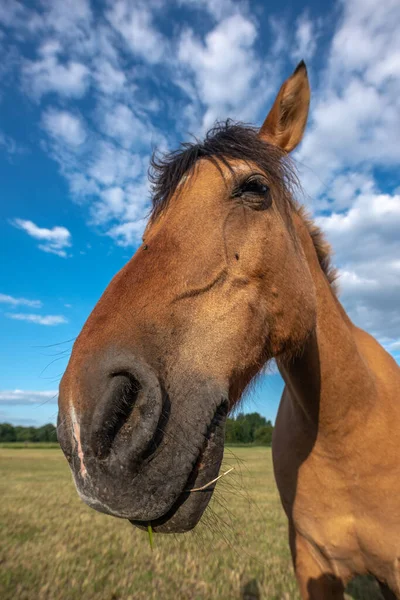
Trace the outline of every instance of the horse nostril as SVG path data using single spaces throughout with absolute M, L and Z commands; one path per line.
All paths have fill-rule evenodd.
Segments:
M 102 402 L 96 411 L 93 416 L 91 431 L 91 449 L 98 458 L 105 458 L 110 452 L 113 442 L 117 436 L 125 428 L 127 429 L 126 433 L 129 434 L 129 427 L 128 423 L 142 387 L 140 383 L 132 374 L 123 371 L 111 374 L 109 385 L 106 394 L 105 402 Z

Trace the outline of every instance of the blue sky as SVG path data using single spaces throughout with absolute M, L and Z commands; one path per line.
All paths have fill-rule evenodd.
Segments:
M 23 3 L 12 1 L 0 4 L 0 131 L 1 229 L 0 324 L 2 335 L 0 354 L 0 421 L 36 425 L 55 420 L 57 387 L 74 339 L 111 277 L 130 257 L 139 243 L 149 205 L 148 162 L 153 148 L 172 149 L 190 133 L 200 136 L 217 120 L 229 117 L 261 125 L 282 82 L 302 58 L 307 62 L 313 93 L 308 131 L 295 156 L 304 190 L 304 199 L 332 243 L 340 273 L 341 300 L 355 322 L 375 335 L 396 358 L 400 358 L 400 175 L 400 5 L 397 0 L 351 0 L 323 3 L 190 0 L 166 0 L 91 2 L 87 0 L 47 0 Z M 264 377 L 244 407 L 274 418 L 283 385 L 277 373 Z

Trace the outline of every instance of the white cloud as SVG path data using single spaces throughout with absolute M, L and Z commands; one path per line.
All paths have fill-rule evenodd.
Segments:
M 154 19 L 156 12 L 165 7 L 160 0 L 106 2 L 94 17 L 88 0 L 55 0 L 42 3 L 32 10 L 16 3 L 15 9 L 4 15 L 0 9 L 0 18 L 7 21 L 6 26 L 14 30 L 15 36 L 30 43 L 34 53 L 25 54 L 26 48 L 21 45 L 18 66 L 21 71 L 23 90 L 41 104 L 45 95 L 52 94 L 51 106 L 42 111 L 41 125 L 48 137 L 41 145 L 59 165 L 61 173 L 68 181 L 73 199 L 88 206 L 89 222 L 105 232 L 118 225 L 129 223 L 135 218 L 141 219 L 148 210 L 148 187 L 142 184 L 150 153 L 154 146 L 166 147 L 165 139 L 149 121 L 147 114 L 159 110 L 162 101 L 149 98 L 146 90 L 137 80 L 146 81 L 154 75 L 147 71 L 145 66 L 137 64 L 137 60 L 152 64 L 171 61 L 171 52 L 167 52 L 166 38 L 157 30 Z M 47 240 L 39 246 L 42 250 L 64 256 L 70 244 L 70 235 L 65 228 L 41 229 L 33 223 L 17 220 L 13 223 L 39 240 Z M 77 109 L 75 102 L 87 94 L 93 104 L 89 118 L 81 118 L 82 106 Z M 127 58 L 131 51 L 134 56 L 134 68 L 127 66 Z M 127 45 L 121 52 L 121 40 Z M 6 145 L 6 140 L 0 137 L 0 144 Z
M 271 90 L 265 83 L 268 79 L 268 67 L 260 78 L 261 66 L 253 48 L 257 37 L 257 29 L 251 20 L 240 14 L 235 14 L 223 20 L 205 36 L 204 42 L 196 36 L 191 29 L 186 29 L 181 36 L 178 52 L 178 57 L 181 64 L 186 66 L 188 72 L 182 74 L 178 82 L 191 97 L 194 102 L 200 101 L 206 108 L 201 129 L 208 129 L 216 120 L 229 116 L 246 120 L 253 118 Z M 192 77 L 193 83 L 187 80 L 188 74 Z
M 22 72 L 24 83 L 26 88 L 34 97 L 39 98 L 43 95 L 51 92 L 55 92 L 62 96 L 69 98 L 81 98 L 85 93 L 89 84 L 89 70 L 85 64 L 72 60 L 64 62 L 60 59 L 61 46 L 58 41 L 51 40 L 46 42 L 39 48 L 39 58 L 35 61 L 25 59 Z
M 23 27 L 26 23 L 26 17 L 30 14 L 27 8 L 21 3 L 17 0 L 13 0 L 13 2 L 7 3 L 0 3 L 0 22 L 6 27 Z
M 14 390 L 0 390 L 0 405 L 24 405 L 50 403 L 56 403 L 58 398 L 58 390 L 40 391 L 33 391 L 16 389 Z
M 7 154 L 12 155 L 18 154 L 24 152 L 23 148 L 19 146 L 15 140 L 11 137 L 7 135 L 6 135 L 0 131 L 0 148 L 2 147 L 6 152 Z
M 22 230 L 35 239 L 41 242 L 38 247 L 45 252 L 55 254 L 61 257 L 66 257 L 67 253 L 65 249 L 71 246 L 71 233 L 64 227 L 56 226 L 51 229 L 45 228 L 41 228 L 31 221 L 19 219 L 15 219 L 11 222 L 14 226 Z
M 119 223 L 108 228 L 107 235 L 114 239 L 119 246 L 131 246 L 140 243 L 146 224 L 147 220 L 146 216 L 150 208 L 150 199 L 149 182 L 145 174 L 134 183 L 128 184 L 123 189 L 119 187 L 109 188 L 101 194 L 101 200 L 94 205 L 92 214 L 95 222 L 106 223 L 112 221 L 113 217 L 120 221 Z
M 335 249 L 337 263 L 341 266 L 339 281 L 342 300 L 354 321 L 379 337 L 394 340 L 400 337 L 400 314 L 398 309 L 400 294 L 400 262 L 397 258 L 400 254 L 400 195 L 381 194 L 374 188 L 359 194 L 349 209 L 343 212 L 318 217 L 318 221 Z
M 190 30 L 186 30 L 181 40 L 179 50 L 179 58 L 197 71 L 197 83 L 206 104 L 216 103 L 225 105 L 230 103 L 232 95 L 238 95 L 243 98 L 251 82 L 252 70 L 246 62 L 249 50 L 253 45 L 257 35 L 256 29 L 252 22 L 240 15 L 235 15 L 225 20 L 221 23 L 206 36 L 204 45 Z M 238 75 L 242 70 L 246 73 L 243 82 Z M 230 86 L 226 86 L 228 79 Z
M 152 14 L 149 7 L 143 2 L 124 0 L 118 0 L 113 2 L 111 7 L 107 14 L 108 19 L 116 31 L 121 35 L 129 49 L 148 63 L 153 64 L 165 59 L 167 48 L 167 43 L 165 39 L 158 30 L 154 26 Z
M 34 308 L 41 308 L 43 303 L 39 300 L 32 300 L 24 298 L 19 297 L 19 298 L 4 294 L 0 293 L 0 303 L 8 304 L 14 307 L 21 306 L 26 306 Z
M 51 137 L 59 138 L 63 141 L 72 146 L 79 146 L 85 142 L 86 138 L 86 131 L 81 119 L 66 110 L 61 110 L 50 108 L 44 114 L 42 118 L 43 125 Z
M 89 0 L 48 0 L 44 3 L 43 24 L 37 23 L 37 28 L 41 27 L 57 33 L 61 37 L 67 37 L 74 40 L 79 39 L 83 41 L 92 23 L 92 14 Z
M 317 45 L 317 38 L 316 23 L 311 20 L 306 13 L 297 18 L 295 36 L 295 45 L 291 53 L 292 58 L 297 61 L 303 60 L 307 61 L 311 60 L 315 53 Z
M 146 225 L 146 221 L 143 217 L 141 220 L 129 221 L 113 227 L 108 231 L 108 235 L 116 241 L 117 245 L 125 247 L 136 244 L 139 242 L 144 232 Z
M 296 157 L 304 167 L 303 178 L 307 192 L 316 200 L 324 194 L 329 196 L 329 188 L 337 175 L 345 169 L 370 169 L 375 166 L 392 167 L 398 165 L 400 158 L 400 148 L 398 141 L 400 134 L 399 104 L 400 90 L 400 61 L 395 58 L 400 56 L 400 39 L 398 35 L 398 24 L 400 20 L 400 4 L 391 0 L 383 0 L 379 4 L 369 1 L 351 0 L 342 4 L 343 14 L 333 38 L 326 70 L 319 77 L 319 87 L 313 90 L 313 102 L 308 133 Z
M 276 16 L 271 16 L 268 20 L 269 27 L 272 33 L 271 40 L 271 48 L 270 52 L 272 59 L 278 59 L 284 52 L 286 55 L 290 42 L 286 23 L 280 18 Z
M 68 323 L 67 319 L 61 315 L 40 315 L 36 314 L 14 313 L 6 313 L 5 317 L 15 320 L 24 321 L 47 326 L 51 326 Z
M 88 170 L 88 175 L 94 179 L 98 183 L 108 186 L 113 186 L 123 184 L 128 181 L 136 178 L 140 173 L 142 169 L 142 162 L 140 156 L 127 151 L 114 145 L 114 144 L 103 141 L 98 146 Z
M 104 107 L 102 114 L 102 119 L 101 126 L 104 132 L 110 137 L 120 142 L 124 148 L 131 148 L 133 145 L 136 151 L 147 146 L 153 141 L 161 139 L 160 135 L 155 135 L 154 130 L 146 120 L 135 115 L 129 107 L 120 103 L 113 105 L 112 110 L 108 110 Z
M 106 94 L 114 94 L 123 90 L 127 82 L 127 78 L 123 70 L 113 65 L 106 59 L 103 57 L 97 61 L 94 77 L 100 91 Z
M 116 240 L 118 244 L 137 243 L 143 229 L 143 220 L 149 209 L 149 187 L 146 176 L 149 156 L 154 147 L 167 149 L 167 141 L 152 123 L 148 114 L 167 108 L 179 129 L 208 127 L 217 117 L 224 118 L 228 115 L 246 120 L 252 118 L 273 87 L 270 79 L 271 69 L 264 71 L 261 85 L 255 80 L 260 64 L 253 49 L 257 36 L 256 25 L 244 14 L 248 11 L 245 3 L 228 0 L 216 4 L 206 0 L 192 7 L 209 13 L 217 23 L 202 41 L 191 32 L 180 36 L 178 23 L 175 34 L 168 39 L 157 29 L 156 20 L 167 8 L 163 0 L 136 1 L 122 0 L 107 3 L 103 15 L 106 19 L 94 19 L 88 2 L 76 0 L 56 1 L 41 5 L 36 11 L 17 11 L 12 26 L 36 43 L 36 60 L 21 60 L 24 89 L 40 102 L 45 94 L 52 93 L 60 98 L 62 108 L 52 98 L 52 107 L 43 111 L 41 125 L 50 138 L 43 146 L 58 163 L 62 174 L 68 180 L 73 198 L 88 205 L 90 221 Z M 162 64 L 162 77 L 170 83 L 171 77 L 189 93 L 180 112 L 167 96 L 161 94 L 155 99 L 148 95 L 147 82 L 154 81 L 158 66 Z M 87 118 L 85 123 L 71 103 L 87 94 L 94 100 L 93 127 Z M 42 249 L 64 255 L 66 251 L 47 244 Z M 129 67 L 132 57 L 127 62 L 127 48 L 134 56 L 134 68 Z M 121 52 L 121 39 L 126 46 Z M 257 82 L 257 90 L 252 89 Z
M 308 132 L 296 155 L 303 185 L 319 221 L 335 251 L 335 261 L 340 270 L 341 299 L 354 322 L 374 334 L 390 349 L 400 337 L 400 318 L 398 308 L 400 293 L 400 268 L 394 257 L 400 256 L 400 195 L 380 188 L 386 179 L 377 176 L 377 169 L 384 168 L 390 178 L 395 177 L 400 159 L 400 104 L 400 63 L 397 59 L 400 54 L 400 40 L 397 27 L 400 22 L 400 4 L 391 0 L 383 0 L 378 3 L 367 0 L 350 0 L 340 3 L 342 11 L 328 53 L 327 67 L 318 76 L 318 86 L 313 86 L 313 95 Z
M 119 224 L 130 222 L 134 219 L 142 219 L 149 209 L 149 185 L 147 179 L 147 168 L 150 155 L 144 153 L 149 150 L 153 140 L 158 140 L 162 146 L 164 140 L 145 119 L 139 119 L 128 106 L 118 103 L 102 102 L 97 111 L 97 118 L 99 127 L 107 137 L 92 132 L 87 135 L 87 143 L 80 145 L 64 143 L 64 139 L 71 131 L 65 124 L 67 119 L 63 119 L 62 123 L 57 119 L 55 124 L 43 121 L 48 129 L 52 127 L 51 153 L 60 165 L 62 173 L 68 180 L 74 198 L 89 205 L 90 223 L 107 231 Z M 80 138 L 79 130 L 73 129 L 72 133 L 74 142 L 76 137 Z M 60 135 L 55 135 L 56 125 Z M 133 244 L 134 237 L 128 236 Z
M 219 21 L 226 17 L 236 13 L 247 11 L 247 6 L 245 2 L 236 0 L 235 1 L 231 0 L 178 0 L 178 4 L 185 5 L 194 9 L 206 10 L 218 21 Z

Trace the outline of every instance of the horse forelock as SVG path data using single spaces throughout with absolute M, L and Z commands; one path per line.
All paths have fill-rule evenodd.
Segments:
M 279 207 L 282 212 L 289 227 L 290 233 L 294 234 L 291 213 L 297 211 L 307 227 L 315 248 L 319 263 L 334 291 L 336 291 L 335 281 L 338 274 L 331 263 L 331 248 L 322 232 L 305 209 L 296 202 L 295 197 L 301 188 L 293 162 L 286 153 L 276 146 L 267 142 L 259 137 L 259 129 L 253 126 L 229 120 L 218 122 L 207 132 L 203 141 L 196 139 L 192 142 L 183 142 L 177 150 L 161 155 L 153 154 L 148 175 L 152 186 L 152 208 L 150 216 L 150 222 L 154 221 L 167 207 L 171 198 L 183 188 L 183 184 L 190 176 L 201 159 L 210 160 L 222 173 L 220 162 L 232 171 L 230 160 L 234 159 L 254 163 L 265 172 L 280 201 Z

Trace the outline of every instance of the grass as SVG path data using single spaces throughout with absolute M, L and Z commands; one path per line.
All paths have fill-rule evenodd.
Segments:
M 24 449 L 28 449 L 26 448 L 37 450 L 37 449 L 41 450 L 48 449 L 60 449 L 58 442 L 0 442 L 0 449 L 17 449 L 15 450 Z
M 194 532 L 178 536 L 154 535 L 154 550 L 150 548 L 147 532 L 139 531 L 127 522 L 103 515 L 88 508 L 78 498 L 65 460 L 59 449 L 26 448 L 22 450 L 2 447 L 0 451 L 0 530 L 0 599 L 5 600 L 18 599 L 79 600 L 83 598 L 101 600 L 185 600 L 258 600 L 299 600 L 291 565 L 286 532 L 286 521 L 281 508 L 272 473 L 271 452 L 269 448 L 226 448 L 224 470 L 234 465 L 235 470 L 218 483 L 214 501 L 203 520 Z M 372 600 L 380 598 L 374 583 L 358 581 L 351 586 L 349 598 Z

